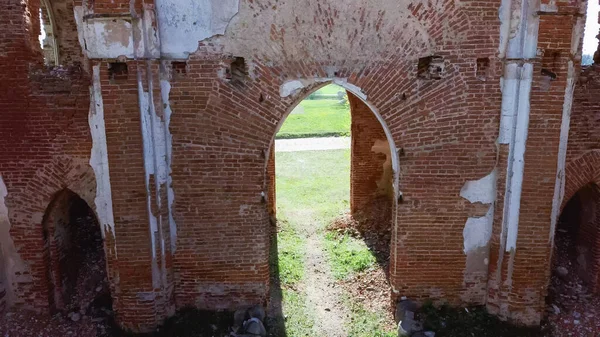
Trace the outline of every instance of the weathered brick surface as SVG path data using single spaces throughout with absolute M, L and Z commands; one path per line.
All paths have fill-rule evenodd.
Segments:
M 355 213 L 371 206 L 371 202 L 378 197 L 386 195 L 393 199 L 392 170 L 390 148 L 383 127 L 368 106 L 352 93 L 348 93 L 348 99 L 350 104 L 352 141 L 351 148 L 351 160 L 350 181 L 351 187 L 350 200 L 351 214 Z M 384 164 L 386 173 L 384 177 Z
M 43 66 L 43 59 L 38 39 L 39 31 L 39 2 L 1 1 L 0 8 L 2 15 L 0 41 L 0 146 L 0 172 L 7 187 L 6 205 L 9 210 L 10 234 L 22 263 L 16 266 L 13 288 L 16 294 L 15 304 L 44 311 L 48 310 L 48 299 L 49 283 L 46 277 L 47 266 L 44 262 L 42 220 L 46 210 L 57 191 L 68 188 L 78 194 L 92 207 L 95 194 L 95 182 L 93 172 L 88 164 L 91 145 L 87 117 L 89 109 L 89 76 L 78 67 L 58 68 L 47 68 Z
M 93 60 L 90 64 L 100 70 L 100 93 L 104 107 L 115 230 L 105 232 L 108 270 L 117 318 L 127 329 L 148 330 L 177 307 L 230 308 L 267 301 L 269 274 L 270 215 L 274 206 L 273 150 L 269 151 L 275 131 L 292 107 L 320 85 L 323 78 L 345 79 L 351 91 L 357 87 L 385 121 L 396 148 L 401 150 L 398 190 L 402 192 L 402 202 L 394 207 L 390 269 L 393 297 L 432 298 L 454 303 L 486 303 L 503 317 L 534 325 L 541 316 L 550 263 L 550 226 L 567 72 L 576 4 L 559 2 L 559 15 L 541 15 L 538 57 L 535 63 L 517 250 L 506 254 L 502 251 L 502 224 L 508 145 L 497 145 L 501 102 L 500 81 L 503 65 L 498 56 L 499 37 L 498 1 L 438 1 L 433 4 L 411 4 L 401 18 L 389 1 L 382 1 L 382 8 L 372 9 L 329 1 L 286 3 L 268 7 L 257 1 L 241 1 L 240 14 L 224 35 L 204 42 L 187 60 L 172 67 L 169 60 L 126 61 L 127 72 L 109 76 L 109 60 Z M 39 43 L 39 1 L 0 0 L 0 173 L 7 185 L 12 237 L 20 258 L 27 263 L 14 284 L 18 304 L 47 310 L 49 293 L 42 226 L 45 211 L 57 192 L 67 187 L 94 207 L 95 177 L 88 163 L 92 144 L 88 124 L 90 74 L 73 65 L 80 61 L 87 70 L 89 66 L 76 47 L 70 3 L 51 2 L 61 18 L 57 32 L 62 62 L 69 68 L 45 69 Z M 595 117 L 588 112 L 597 109 L 598 86 L 593 67 L 587 69 L 577 89 L 569 147 L 565 198 L 569 198 L 590 179 L 597 179 Z M 473 216 L 474 207 L 459 195 L 465 182 L 485 177 L 496 168 L 498 180 L 488 274 L 468 272 L 463 232 L 467 218 Z M 161 119 L 167 106 L 172 112 L 169 128 L 172 138 L 171 159 L 157 158 L 142 122 L 145 101 Z M 353 181 L 356 198 L 366 198 L 361 183 L 372 191 L 376 175 L 372 169 L 361 171 L 359 148 L 374 170 L 384 158 L 372 151 L 372 141 L 383 133 L 375 132 L 355 139 L 352 169 L 366 179 Z M 177 233 L 170 227 L 167 186 L 150 173 L 167 160 L 175 199 L 171 209 Z M 89 9 L 94 14 L 130 14 L 129 1 L 95 1 Z M 418 70 L 419 59 L 432 54 L 443 60 L 443 69 L 436 74 Z M 306 87 L 282 97 L 282 84 L 303 77 Z M 230 71 L 234 56 L 244 56 L 243 70 Z M 161 80 L 169 82 L 168 102 L 161 97 Z M 352 131 L 359 135 L 366 120 L 357 119 Z M 551 82 L 541 71 L 547 68 L 558 76 Z M 133 2 L 135 12 L 154 4 Z

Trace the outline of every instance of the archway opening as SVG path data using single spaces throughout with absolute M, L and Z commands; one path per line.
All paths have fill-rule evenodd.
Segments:
M 46 0 L 41 0 L 40 3 L 39 15 L 40 29 L 40 34 L 38 38 L 40 43 L 44 60 L 44 65 L 49 66 L 57 66 L 59 62 L 57 39 L 55 32 L 55 24 L 52 9 Z
M 600 295 L 600 230 L 600 187 L 594 183 L 590 183 L 581 188 L 565 205 L 559 218 L 554 239 L 554 246 L 552 272 L 548 295 L 549 322 L 559 337 L 562 330 L 577 335 L 586 335 L 600 332 Z
M 361 331 L 384 335 L 395 330 L 389 304 L 390 289 L 387 277 L 389 265 L 392 211 L 394 197 L 392 159 L 387 133 L 376 115 L 363 100 L 340 86 L 330 84 L 310 94 L 292 110 L 282 124 L 271 148 L 268 166 L 270 211 L 277 218 L 273 233 L 272 268 L 273 276 L 270 313 L 275 321 L 271 330 L 277 335 L 297 336 L 312 335 L 343 336 Z
M 103 317 L 112 314 L 112 301 L 110 293 L 102 233 L 101 228 L 93 211 L 85 201 L 72 191 L 65 189 L 57 194 L 47 210 L 43 222 L 46 261 L 49 291 L 49 302 L 52 310 L 65 313 L 74 320 L 79 320 L 82 316 Z

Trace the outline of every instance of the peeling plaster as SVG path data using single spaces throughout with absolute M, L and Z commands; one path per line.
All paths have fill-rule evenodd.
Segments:
M 294 1 L 279 1 L 275 6 L 268 6 L 257 2 L 241 1 L 239 13 L 231 21 L 224 35 L 212 40 L 225 54 L 238 55 L 252 55 L 259 59 L 268 60 L 273 63 L 293 61 L 312 62 L 327 62 L 331 64 L 345 63 L 349 55 L 353 55 L 353 63 L 358 64 L 380 61 L 383 55 L 394 55 L 408 52 L 420 57 L 429 55 L 436 50 L 435 42 L 429 34 L 441 24 L 450 28 L 442 33 L 450 40 L 461 39 L 460 28 L 452 23 L 453 18 L 442 16 L 446 3 L 439 0 L 428 1 L 422 0 L 377 0 L 364 7 L 352 1 L 327 2 L 326 7 L 313 0 L 296 0 Z M 412 6 L 418 6 L 430 11 L 435 16 L 441 19 L 434 24 L 424 22 L 412 14 Z M 455 0 L 454 5 L 460 6 L 460 2 Z M 396 41 L 392 45 L 385 41 Z M 315 13 L 322 13 L 315 18 Z
M 154 164 L 154 151 L 151 118 L 149 107 L 150 106 L 149 93 L 144 90 L 140 70 L 138 70 L 138 96 L 140 111 L 141 129 L 143 144 L 143 154 L 145 177 L 147 207 L 152 256 L 152 279 L 154 288 L 160 286 L 161 273 L 158 266 L 156 245 L 157 243 L 156 235 L 158 234 L 158 219 L 152 211 L 152 195 L 154 192 L 150 190 L 150 179 L 154 178 L 156 172 Z
M 353 84 L 348 82 L 347 78 L 332 77 L 334 78 L 325 78 L 303 79 L 299 79 L 291 80 L 287 81 L 280 86 L 280 96 L 284 98 L 297 94 L 300 90 L 306 87 L 315 83 L 321 83 L 330 82 L 334 84 L 338 85 L 348 90 L 358 97 L 365 101 L 367 100 L 367 95 L 363 92 L 361 88 Z
M 159 30 L 161 38 L 161 50 L 163 55 L 172 58 L 187 58 L 189 54 L 195 52 L 198 48 L 198 42 L 216 35 L 224 34 L 227 27 L 232 18 L 239 12 L 239 0 L 157 0 L 156 5 L 159 24 Z
M 2 175 L 0 175 L 0 260 L 0 283 L 3 283 L 5 288 L 7 304 L 10 305 L 15 302 L 14 286 L 17 280 L 19 274 L 21 278 L 28 277 L 21 272 L 26 270 L 25 264 L 18 253 L 10 234 L 11 225 L 10 222 L 8 209 L 6 205 L 6 198 L 8 194 L 7 188 L 3 180 Z
M 103 59 L 101 58 L 115 59 L 124 56 L 131 59 L 136 58 L 160 58 L 160 51 L 158 47 L 160 42 L 155 31 L 155 25 L 153 22 L 153 13 L 149 10 L 145 10 L 143 17 L 139 18 L 133 16 L 125 18 L 121 17 L 91 18 L 84 19 L 85 9 L 81 6 L 74 6 L 74 12 L 75 20 L 77 25 L 78 39 L 84 53 L 88 58 L 95 59 Z
M 551 225 L 549 239 L 552 246 L 554 246 L 554 238 L 556 226 L 558 219 L 561 205 L 564 197 L 566 157 L 568 142 L 571 115 L 576 75 L 573 60 L 569 60 L 568 65 L 567 81 L 565 91 L 559 145 L 558 151 L 557 168 L 555 187 L 552 206 L 551 219 Z M 572 34 L 571 55 L 576 55 L 579 51 L 579 45 L 584 32 L 585 21 L 582 17 L 578 17 L 577 22 Z M 581 10 L 585 11 L 585 7 Z
M 464 252 L 467 254 L 480 248 L 488 246 L 492 231 L 494 208 L 494 203 L 496 195 L 496 170 L 494 169 L 490 174 L 478 180 L 470 181 L 466 182 L 460 192 L 460 196 L 472 203 L 478 203 L 489 204 L 488 212 L 482 217 L 470 217 L 468 218 L 463 231 L 464 243 Z
M 537 56 L 537 44 L 539 24 L 539 2 L 524 0 L 520 2 L 511 2 L 503 0 L 501 10 L 501 37 L 507 37 L 508 41 L 501 39 L 500 51 L 502 51 L 506 42 L 506 52 L 504 58 L 506 62 L 504 74 L 502 80 L 502 93 L 501 116 L 498 143 L 509 145 L 503 215 L 501 231 L 501 246 L 508 252 L 516 249 L 520 211 L 521 196 L 524 171 L 524 157 L 528 134 L 530 107 L 530 96 L 533 77 L 533 67 L 532 60 Z M 506 6 L 512 6 L 509 10 Z
M 114 238 L 115 234 L 115 224 L 114 219 L 112 197 L 108 159 L 107 143 L 104 118 L 103 101 L 101 91 L 100 71 L 99 66 L 93 66 L 92 85 L 90 89 L 91 93 L 90 108 L 88 119 L 92 141 L 92 147 L 89 165 L 93 168 L 96 179 L 96 195 L 95 200 L 96 212 L 103 229 L 102 232 L 103 238 L 106 238 L 106 232 L 110 232 Z M 116 254 L 116 243 L 113 248 Z
M 382 164 L 383 170 L 381 177 L 377 182 L 378 192 L 383 195 L 388 195 L 393 198 L 393 178 L 392 159 L 390 147 L 388 141 L 384 139 L 377 139 L 371 149 L 372 152 L 384 154 L 386 158 L 385 162 Z
M 167 194 L 169 221 L 172 254 L 176 251 L 177 227 L 173 215 L 173 205 L 175 198 L 174 191 L 172 185 L 172 175 L 171 177 L 172 170 L 171 166 L 172 160 L 172 136 L 170 132 L 170 121 L 172 113 L 169 101 L 169 97 L 171 86 L 169 81 L 163 79 L 160 81 L 161 89 L 161 95 L 164 106 L 164 126 L 165 154 L 166 172 L 167 176 L 166 178 Z

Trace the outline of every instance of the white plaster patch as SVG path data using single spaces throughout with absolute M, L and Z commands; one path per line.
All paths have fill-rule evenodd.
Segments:
M 287 81 L 280 86 L 280 96 L 284 98 L 296 94 L 300 90 L 312 84 L 317 83 L 330 82 L 346 89 L 351 92 L 356 96 L 360 98 L 366 102 L 368 96 L 359 87 L 353 84 L 348 82 L 347 78 L 332 77 L 334 78 L 323 78 L 305 79 L 301 79 L 291 80 Z
M 563 109 L 557 164 L 557 169 L 551 216 L 550 241 L 553 244 L 556 226 L 558 219 L 561 205 L 564 197 L 566 157 L 570 124 L 571 112 L 573 100 L 575 68 L 572 60 L 570 60 L 568 64 L 568 74 L 565 92 L 565 97 L 563 105 Z
M 490 205 L 484 217 L 470 217 L 468 218 L 463 231 L 464 243 L 464 252 L 468 253 L 476 249 L 487 246 L 491 237 L 492 232 L 494 208 L 494 203 L 496 196 L 496 180 L 497 182 L 496 168 L 489 174 L 481 179 L 466 182 L 460 192 L 460 196 L 472 203 L 478 202 Z
M 103 229 L 102 234 L 104 238 L 107 229 L 114 237 L 115 233 L 115 228 L 110 177 L 108 161 L 108 155 L 104 116 L 103 103 L 101 92 L 100 71 L 99 66 L 94 66 L 91 92 L 90 112 L 88 118 L 89 125 L 92 138 L 92 147 L 89 165 L 93 168 L 96 179 L 96 195 L 95 200 L 96 212 Z M 116 255 L 116 243 L 114 247 Z
M 490 204 L 495 201 L 496 193 L 496 170 L 494 169 L 491 173 L 484 177 L 478 180 L 467 181 L 464 185 L 460 192 L 460 196 L 470 201 L 471 203 L 480 202 L 484 204 Z
M 491 204 L 485 216 L 481 217 L 472 217 L 468 218 L 463 231 L 464 243 L 464 252 L 468 253 L 478 248 L 486 247 L 488 244 L 492 234 L 493 216 L 494 208 Z
M 176 249 L 177 231 L 177 227 L 173 215 L 172 205 L 175 199 L 174 191 L 172 185 L 172 175 L 171 177 L 172 170 L 171 166 L 172 160 L 172 136 L 169 129 L 172 112 L 169 101 L 169 95 L 171 87 L 170 83 L 166 80 L 160 80 L 161 90 L 161 95 L 164 106 L 164 128 L 166 149 L 165 147 L 167 171 L 167 179 L 166 183 L 168 204 L 169 221 L 170 231 L 170 238 L 172 253 L 174 253 Z
M 299 90 L 305 87 L 304 83 L 302 81 L 298 80 L 292 80 L 286 82 L 280 86 L 280 96 L 283 97 L 287 97 L 294 94 Z
M 239 12 L 239 0 L 156 0 L 156 9 L 159 23 L 159 29 L 161 40 L 161 51 L 164 56 L 175 58 L 187 58 L 189 54 L 195 52 L 198 48 L 198 42 L 216 35 L 224 34 L 227 27 L 232 18 Z
M 128 58 L 160 58 L 159 39 L 154 29 L 153 18 L 151 11 L 145 11 L 143 17 L 139 18 L 127 17 L 90 18 L 84 19 L 84 10 L 82 6 L 75 6 L 74 12 L 78 33 L 78 39 L 84 53 L 89 58 L 117 58 L 120 56 L 124 56 Z

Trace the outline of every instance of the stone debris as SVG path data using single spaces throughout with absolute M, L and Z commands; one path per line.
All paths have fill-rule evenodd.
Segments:
M 554 270 L 548 291 L 547 318 L 543 328 L 547 336 L 558 337 L 595 337 L 600 336 L 600 295 L 592 293 L 586 284 L 579 276 L 577 272 L 577 260 L 573 249 L 574 243 L 572 237 L 559 230 L 555 238 Z
M 264 325 L 264 321 L 266 317 L 266 313 L 263 307 L 257 305 L 247 308 L 238 309 L 238 310 L 234 312 L 234 321 L 233 332 L 229 335 L 232 337 L 247 337 L 258 336 L 265 337 L 267 334 L 266 329 Z

